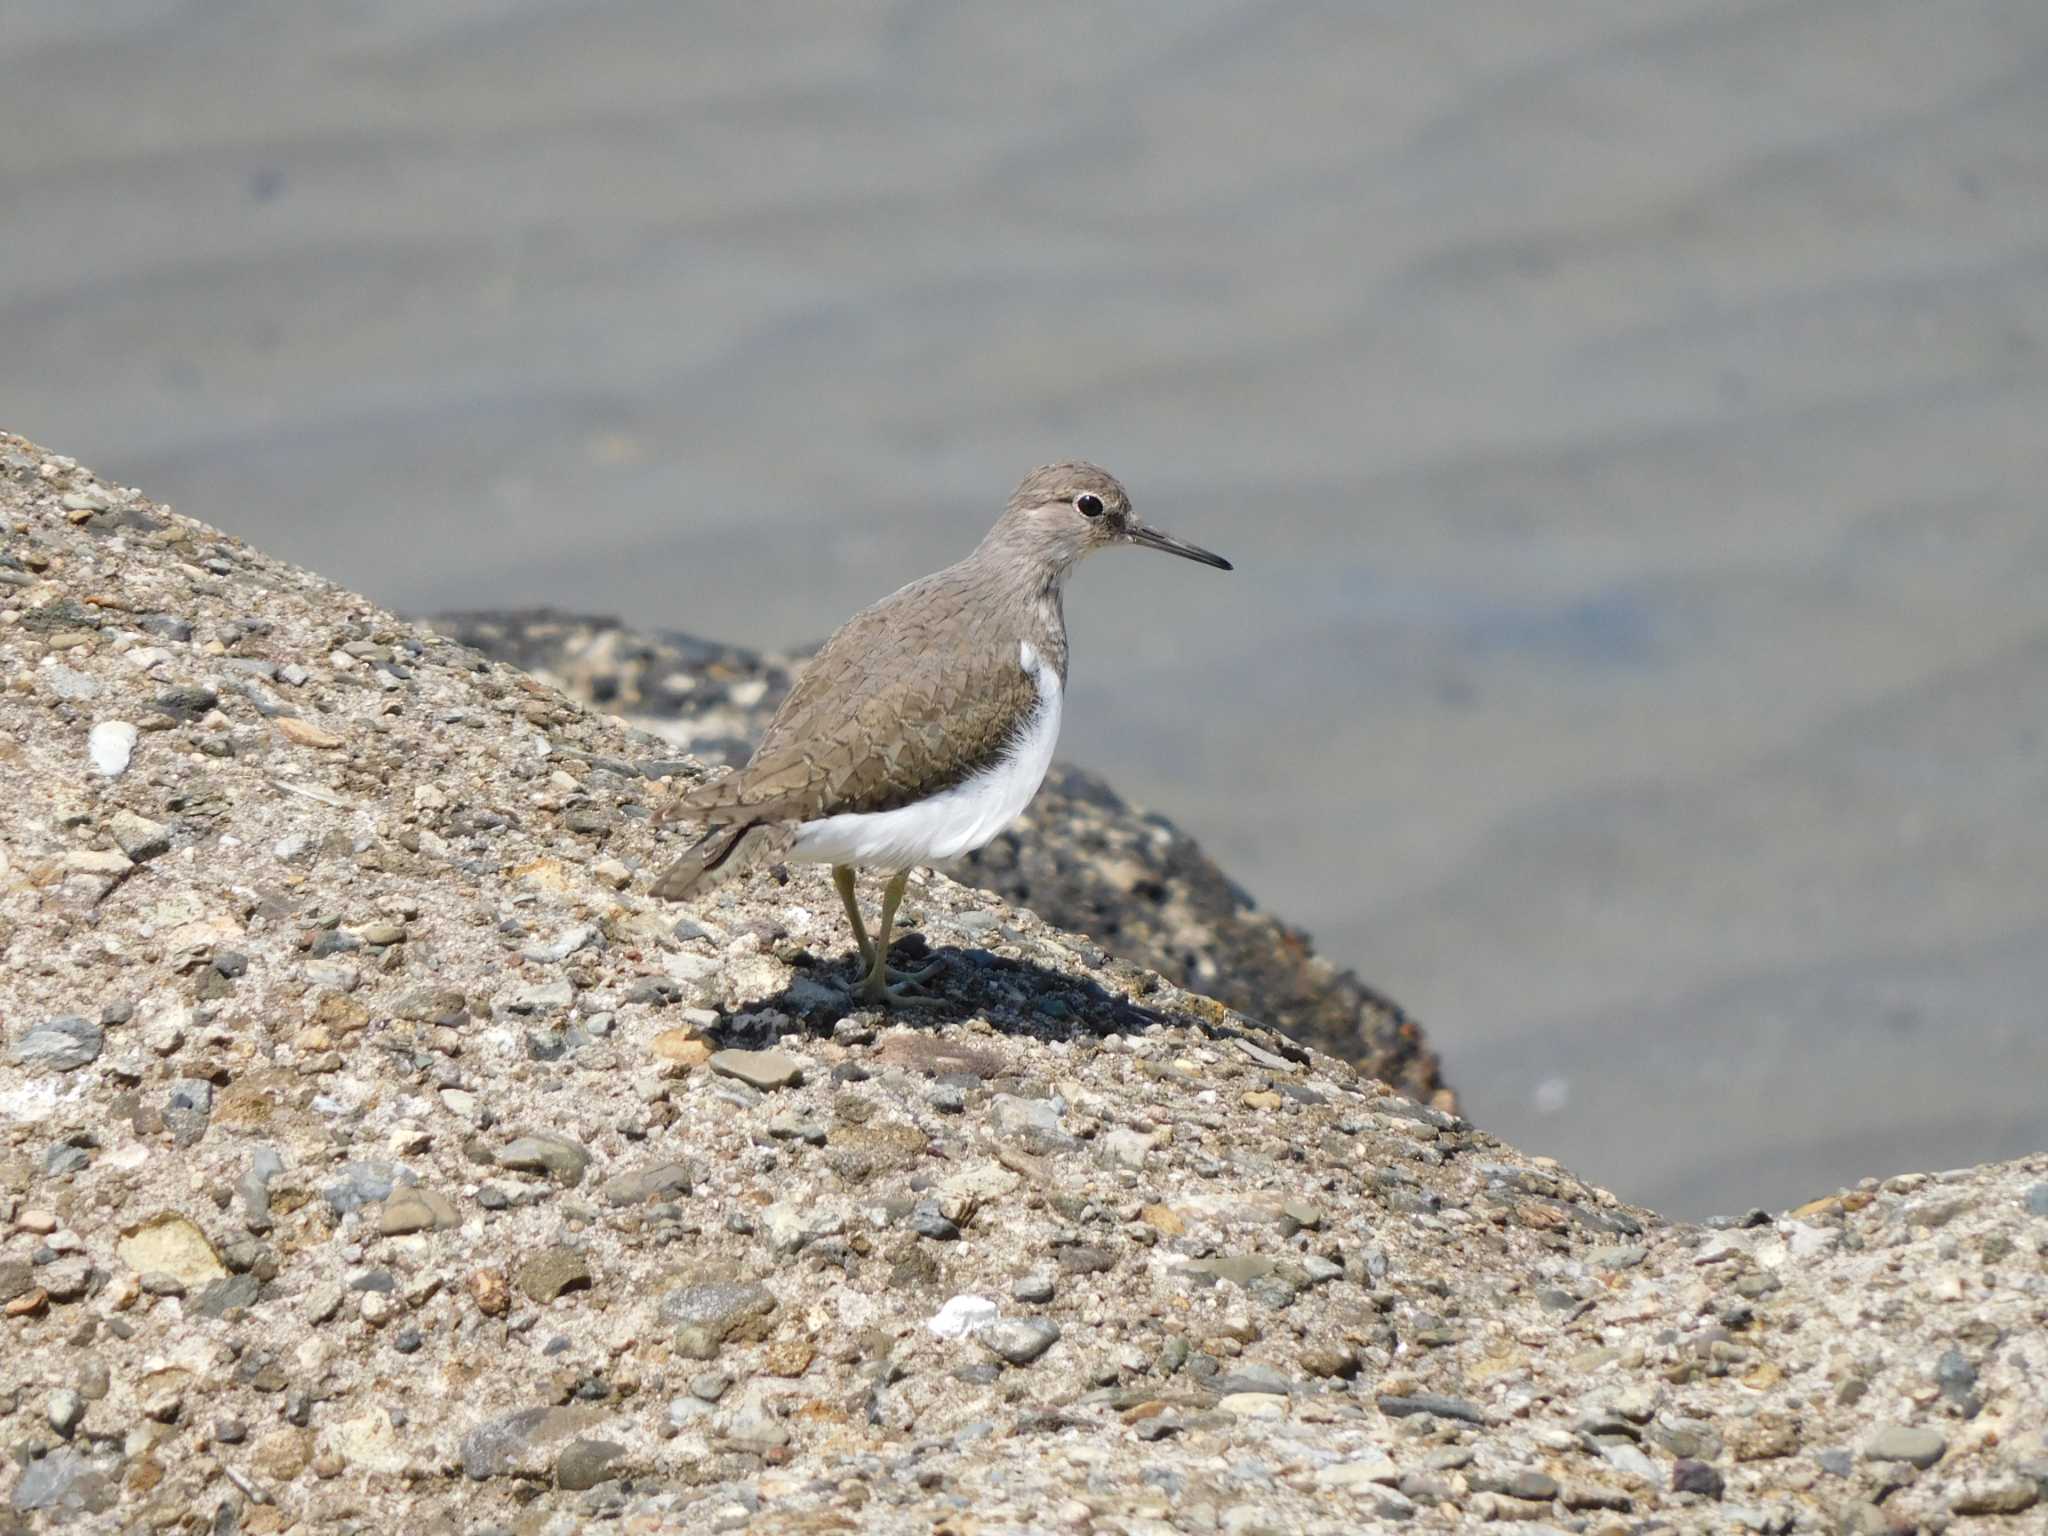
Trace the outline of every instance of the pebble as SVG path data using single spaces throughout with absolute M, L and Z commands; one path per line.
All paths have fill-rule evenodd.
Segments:
M 108 1478 L 81 1453 L 62 1447 L 25 1465 L 8 1501 L 15 1510 L 25 1512 L 48 1510 L 77 1514 L 104 1509 L 112 1501 L 113 1489 Z
M 1289 1401 L 1285 1395 L 1250 1391 L 1228 1393 L 1219 1400 L 1217 1406 L 1219 1410 L 1239 1418 L 1260 1419 L 1272 1419 L 1285 1418 L 1289 1411 Z
M 729 1049 L 716 1052 L 708 1058 L 708 1067 L 714 1074 L 737 1080 L 758 1091 L 770 1091 L 796 1085 L 802 1081 L 803 1067 L 797 1059 L 779 1050 L 751 1050 Z
M 60 664 L 49 664 L 42 668 L 42 678 L 52 695 L 65 702 L 80 702 L 97 696 L 102 691 L 100 682 L 91 675 Z
M 657 1310 L 662 1320 L 682 1333 L 693 1333 L 692 1344 L 715 1348 L 736 1334 L 756 1332 L 777 1308 L 776 1296 L 759 1282 L 701 1278 L 665 1294 Z
M 1057 1289 L 1055 1275 L 1042 1271 L 1035 1271 L 1017 1279 L 1011 1289 L 1012 1298 L 1021 1303 L 1040 1305 L 1048 1303 L 1054 1299 Z
M 1671 1484 L 1674 1491 L 1697 1494 L 1716 1500 L 1721 1498 L 1725 1490 L 1725 1481 L 1722 1474 L 1710 1464 L 1692 1459 L 1681 1458 L 1674 1463 Z
M 31 1070 L 63 1073 L 80 1069 L 98 1059 L 104 1046 L 104 1032 L 97 1024 L 76 1015 L 58 1016 L 34 1027 L 15 1041 L 9 1056 L 18 1065 Z
M 1220 1376 L 1212 1384 L 1212 1389 L 1223 1394 L 1251 1393 L 1268 1395 L 1289 1396 L 1296 1390 L 1296 1383 L 1285 1373 L 1267 1365 L 1250 1364 Z
M 120 810 L 109 819 L 108 828 L 118 846 L 126 857 L 137 863 L 143 863 L 169 852 L 171 846 L 169 829 L 162 824 L 126 810 Z
M 452 1229 L 461 1225 L 459 1213 L 445 1196 L 433 1190 L 417 1186 L 405 1186 L 394 1190 L 384 1201 L 378 1217 L 378 1231 L 386 1236 L 399 1236 L 426 1231 Z
M 45 1402 L 45 1417 L 50 1426 L 60 1435 L 68 1439 L 83 1421 L 87 1410 L 86 1400 L 77 1390 L 61 1388 L 50 1393 Z
M 939 1241 L 956 1241 L 962 1236 L 959 1226 L 944 1215 L 937 1201 L 917 1202 L 909 1216 L 907 1225 L 911 1231 L 922 1237 Z
M 498 1166 L 516 1171 L 548 1174 L 552 1179 L 571 1186 L 579 1184 L 591 1160 L 589 1152 L 577 1143 L 558 1137 L 542 1135 L 528 1135 L 515 1138 L 495 1154 Z
M 583 1431 L 601 1424 L 607 1416 L 600 1410 L 578 1406 L 534 1407 L 493 1418 L 471 1430 L 461 1441 L 460 1458 L 465 1475 L 478 1482 L 513 1473 L 537 1473 L 547 1466 L 545 1455 L 553 1446 L 578 1437 Z
M 1000 1309 L 995 1301 L 977 1295 L 963 1294 L 950 1298 L 927 1322 L 927 1329 L 939 1338 L 958 1339 L 978 1333 L 996 1323 Z
M 616 1478 L 619 1474 L 611 1469 L 613 1463 L 625 1455 L 625 1447 L 615 1442 L 596 1439 L 577 1439 L 564 1449 L 556 1463 L 556 1486 L 565 1491 L 584 1491 Z
M 572 1290 L 588 1290 L 592 1283 L 592 1275 L 587 1262 L 580 1252 L 558 1244 L 531 1256 L 519 1265 L 514 1278 L 520 1289 L 534 1302 L 545 1304 Z
M 1466 1403 L 1462 1397 L 1441 1397 L 1435 1393 L 1418 1393 L 1412 1397 L 1395 1393 L 1382 1393 L 1378 1399 L 1381 1413 L 1392 1419 L 1404 1419 L 1415 1413 L 1432 1413 L 1441 1419 L 1457 1419 L 1462 1423 L 1485 1423 L 1488 1415 L 1474 1403 Z
M 616 1206 L 635 1206 L 654 1200 L 665 1200 L 692 1192 L 692 1180 L 689 1170 L 680 1163 L 663 1163 L 613 1176 L 600 1187 L 600 1195 L 609 1204 Z
M 1382 1484 L 1397 1483 L 1401 1474 L 1394 1462 L 1384 1455 L 1372 1455 L 1361 1459 L 1342 1462 L 1322 1467 L 1315 1472 L 1313 1480 L 1318 1488 L 1332 1491 L 1363 1492 Z
M 201 1292 L 193 1309 L 197 1315 L 217 1319 L 226 1316 L 229 1312 L 254 1306 L 260 1297 L 262 1282 L 253 1274 L 237 1274 L 212 1282 Z
M 595 937 L 596 929 L 586 924 L 571 927 L 549 941 L 532 943 L 522 948 L 522 954 L 526 959 L 541 963 L 558 963 L 584 948 Z
M 983 1329 L 978 1336 L 982 1345 L 1012 1366 L 1025 1366 L 1037 1360 L 1061 1338 L 1061 1329 L 1046 1318 L 998 1320 Z
M 1890 1461 L 1905 1462 L 1922 1469 L 1932 1467 L 1946 1454 L 1947 1442 L 1941 1434 L 1929 1428 L 1891 1424 L 1880 1429 L 1862 1448 L 1863 1459 L 1870 1461 Z
M 779 1202 L 764 1209 L 760 1216 L 761 1229 L 775 1253 L 794 1254 L 820 1239 L 835 1236 L 845 1230 L 844 1213 L 829 1206 L 811 1202 Z
M 2030 1477 L 2010 1477 L 1992 1481 L 1973 1483 L 1955 1493 L 1948 1502 L 1952 1513 L 1965 1516 L 2018 1514 L 2033 1508 L 2043 1497 L 2042 1480 Z

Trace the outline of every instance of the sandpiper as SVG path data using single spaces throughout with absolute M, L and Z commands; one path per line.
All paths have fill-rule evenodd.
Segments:
M 830 863 L 865 968 L 857 996 L 870 1004 L 929 1000 L 907 990 L 931 972 L 892 973 L 887 962 L 895 918 L 911 868 L 953 858 L 985 845 L 1024 810 L 1044 780 L 1058 735 L 1068 659 L 1063 584 L 1082 557 L 1118 543 L 1162 550 L 1229 571 L 1228 560 L 1137 521 L 1123 485 L 1098 466 L 1069 460 L 1027 474 L 990 532 L 966 559 L 904 587 L 846 622 L 805 668 L 745 768 L 677 796 L 660 814 L 704 823 L 707 831 L 650 888 L 657 897 L 681 899 L 763 861 Z M 858 868 L 890 871 L 872 941 L 855 897 Z

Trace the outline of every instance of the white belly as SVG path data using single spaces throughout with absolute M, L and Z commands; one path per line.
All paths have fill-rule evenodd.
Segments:
M 1040 702 L 1024 735 L 1013 750 L 996 764 L 955 786 L 925 800 L 885 812 L 839 814 L 802 823 L 788 858 L 795 862 L 818 862 L 897 870 L 948 860 L 986 845 L 1025 809 L 1042 783 L 1052 758 L 1060 726 L 1062 692 L 1058 675 L 1026 645 L 1022 657 L 1037 686 Z

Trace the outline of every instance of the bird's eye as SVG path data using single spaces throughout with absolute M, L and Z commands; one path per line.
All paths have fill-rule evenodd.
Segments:
M 1082 493 L 1075 498 L 1073 505 L 1083 515 L 1091 519 L 1101 516 L 1104 510 L 1104 503 L 1100 497 L 1092 493 Z

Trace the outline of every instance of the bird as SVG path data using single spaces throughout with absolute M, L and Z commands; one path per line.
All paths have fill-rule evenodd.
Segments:
M 956 563 L 904 586 L 845 622 L 804 668 L 743 768 L 679 792 L 655 819 L 701 823 L 704 832 L 649 888 L 656 899 L 686 900 L 763 863 L 829 863 L 864 968 L 854 996 L 872 1006 L 935 1001 L 918 989 L 939 967 L 893 973 L 887 964 L 893 928 L 911 869 L 954 858 L 984 846 L 1022 813 L 1044 780 L 1058 738 L 1069 665 L 1063 589 L 1074 568 L 1092 553 L 1122 545 L 1159 550 L 1228 572 L 1228 559 L 1139 521 L 1125 487 L 1110 472 L 1083 460 L 1042 465 L 1026 475 L 981 543 Z M 857 900 L 856 875 L 862 869 L 888 872 L 876 929 L 871 937 Z

